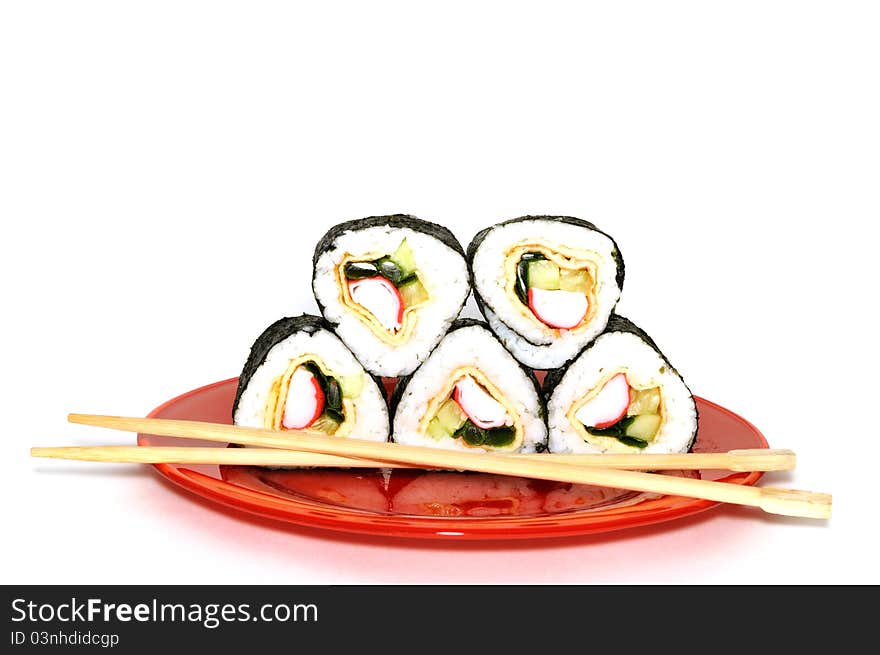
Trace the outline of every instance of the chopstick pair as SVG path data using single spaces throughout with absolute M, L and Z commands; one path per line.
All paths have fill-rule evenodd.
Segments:
M 192 421 L 72 414 L 67 418 L 73 423 L 165 436 L 187 438 L 255 446 L 261 450 L 241 449 L 106 446 L 102 447 L 34 448 L 31 452 L 33 456 L 106 462 L 256 464 L 286 466 L 413 466 L 426 468 L 457 469 L 617 488 L 668 495 L 676 495 L 757 507 L 770 513 L 811 518 L 830 518 L 832 497 L 828 494 L 767 487 L 754 487 L 607 467 L 648 468 L 652 469 L 721 468 L 733 470 L 788 470 L 795 466 L 794 452 L 782 450 L 733 451 L 729 453 L 664 455 L 540 455 L 536 456 L 471 453 L 389 443 L 380 443 L 351 439 L 332 439 L 323 434 L 306 431 L 298 432 L 295 442 L 275 431 L 220 424 Z M 266 449 L 281 449 L 274 453 Z
M 227 449 L 214 447 L 134 446 L 78 446 L 74 447 L 36 447 L 31 449 L 31 454 L 36 457 L 115 463 L 246 465 L 250 466 L 372 468 L 425 468 L 417 464 L 270 448 Z M 653 471 L 662 470 L 695 470 L 716 469 L 742 472 L 794 470 L 796 458 L 793 451 L 780 449 L 740 449 L 724 453 L 656 454 L 635 455 L 623 454 L 591 454 L 577 455 L 539 454 L 493 455 L 493 457 L 508 457 L 535 462 L 553 462 L 579 466 Z

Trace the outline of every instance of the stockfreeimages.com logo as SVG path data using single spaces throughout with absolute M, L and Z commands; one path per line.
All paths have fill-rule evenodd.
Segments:
M 101 622 L 105 623 L 122 622 L 180 622 L 197 623 L 208 629 L 215 629 L 224 623 L 253 621 L 272 622 L 318 622 L 318 607 L 314 604 L 288 603 L 264 604 L 254 608 L 248 603 L 238 604 L 202 603 L 164 603 L 154 599 L 147 603 L 108 603 L 99 598 L 90 598 L 84 601 L 73 598 L 68 602 L 56 603 L 38 603 L 19 598 L 12 601 L 12 621 L 36 623 L 63 622 Z

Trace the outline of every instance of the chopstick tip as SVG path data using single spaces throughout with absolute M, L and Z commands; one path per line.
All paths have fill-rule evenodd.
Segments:
M 765 511 L 769 513 L 805 518 L 822 519 L 830 519 L 832 511 L 832 495 L 826 493 L 774 488 L 760 488 L 762 496 L 759 506 Z

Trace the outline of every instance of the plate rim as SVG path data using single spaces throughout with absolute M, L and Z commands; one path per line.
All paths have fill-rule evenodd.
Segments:
M 170 464 L 153 464 L 153 468 L 165 479 L 200 497 L 235 510 L 294 525 L 385 538 L 443 539 L 447 541 L 506 540 L 569 537 L 601 533 L 672 521 L 701 513 L 718 506 L 720 502 L 698 499 L 687 499 L 683 504 L 647 509 L 620 517 L 611 523 L 603 510 L 509 517 L 477 517 L 457 518 L 383 514 L 345 507 L 332 507 L 322 510 L 319 505 L 291 498 L 282 498 L 236 485 L 191 469 Z M 153 419 L 171 406 L 191 396 L 236 382 L 239 377 L 232 377 L 194 388 L 167 400 L 149 412 L 148 417 Z M 758 428 L 742 416 L 714 402 L 698 396 L 693 397 L 701 403 L 710 406 L 744 424 L 753 431 L 763 448 L 770 448 L 767 440 Z M 723 477 L 719 481 L 753 487 L 763 476 L 763 472 L 739 472 Z M 139 433 L 136 440 L 140 446 L 151 435 Z M 667 495 L 648 502 L 662 502 L 676 497 Z M 603 516 L 605 521 L 597 521 L 596 516 Z

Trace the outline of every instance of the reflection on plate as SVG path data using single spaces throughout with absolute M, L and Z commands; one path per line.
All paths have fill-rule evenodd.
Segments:
M 706 510 L 718 503 L 672 496 L 661 496 L 614 489 L 484 474 L 440 471 L 345 469 L 282 470 L 254 467 L 172 465 L 164 464 L 155 466 L 163 476 L 201 496 L 226 505 L 274 519 L 316 527 L 383 536 L 483 539 L 531 538 L 587 534 L 667 521 Z M 701 424 L 694 452 L 722 452 L 737 448 L 766 448 L 768 444 L 757 429 L 741 417 L 713 403 L 697 398 Z M 196 389 L 171 400 L 152 412 L 149 416 L 228 423 L 237 380 L 231 379 Z M 762 474 L 707 471 L 677 473 L 739 484 L 754 484 Z M 137 441 L 143 445 L 195 445 L 192 441 L 140 434 Z M 224 448 L 224 444 L 201 442 L 197 444 Z

